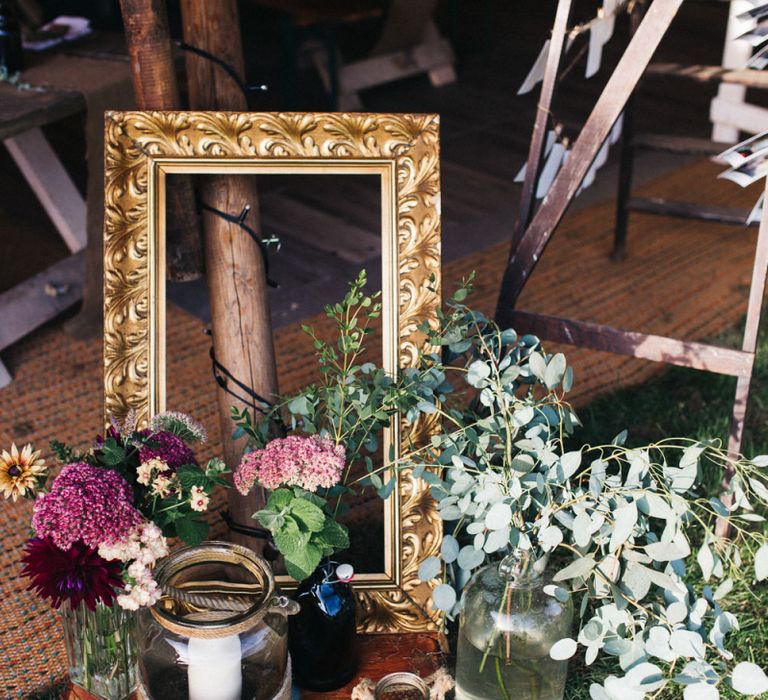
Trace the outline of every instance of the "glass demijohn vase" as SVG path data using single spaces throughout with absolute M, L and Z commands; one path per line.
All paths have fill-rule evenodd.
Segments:
M 564 694 L 568 662 L 552 660 L 549 655 L 552 644 L 570 635 L 574 609 L 570 597 L 563 602 L 543 591 L 547 581 L 541 571 L 545 562 L 532 563 L 527 552 L 517 550 L 498 563 L 494 563 L 479 570 L 468 583 L 464 593 L 464 603 L 460 618 L 456 679 L 456 700 L 561 700 Z
M 111 608 L 98 602 L 95 610 L 90 610 L 83 602 L 74 609 L 65 602 L 60 609 L 68 658 L 69 673 L 72 683 L 87 691 L 92 695 L 105 700 L 123 700 L 133 693 L 137 684 L 137 669 L 136 614 L 115 604 Z

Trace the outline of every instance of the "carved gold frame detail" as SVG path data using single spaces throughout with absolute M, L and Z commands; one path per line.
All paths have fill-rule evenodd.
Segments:
M 440 293 L 440 240 L 439 117 L 431 114 L 155 112 L 108 112 L 105 126 L 106 154 L 104 286 L 105 297 L 104 326 L 105 396 L 107 413 L 120 417 L 133 408 L 142 422 L 165 408 L 165 176 L 174 173 L 223 174 L 315 174 L 372 173 L 382 177 L 382 250 L 383 366 L 392 374 L 415 363 L 426 338 L 417 328 L 424 320 L 436 325 Z M 400 471 L 396 496 L 385 502 L 385 572 L 357 576 L 360 630 L 369 633 L 436 630 L 440 615 L 429 604 L 433 585 L 417 579 L 418 564 L 439 552 L 442 526 L 427 484 Z M 384 440 L 397 448 L 411 441 L 425 440 L 431 429 L 429 422 L 407 423 L 395 420 Z

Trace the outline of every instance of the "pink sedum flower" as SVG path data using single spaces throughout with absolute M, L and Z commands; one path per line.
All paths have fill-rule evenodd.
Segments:
M 103 543 L 115 542 L 126 538 L 133 528 L 144 520 L 143 515 L 133 506 L 133 493 L 131 487 L 117 472 L 80 462 L 66 465 L 55 480 L 49 493 L 39 496 L 35 503 L 32 524 L 36 536 L 41 538 L 48 537 L 62 550 L 68 550 L 74 543 L 79 541 L 90 547 L 96 548 Z
M 293 436 L 274 439 L 263 448 L 244 455 L 234 474 L 234 484 L 244 496 L 257 483 L 271 490 L 284 486 L 296 486 L 315 493 L 319 487 L 330 488 L 339 483 L 345 466 L 345 450 L 343 445 L 338 445 L 328 438 L 317 436 Z

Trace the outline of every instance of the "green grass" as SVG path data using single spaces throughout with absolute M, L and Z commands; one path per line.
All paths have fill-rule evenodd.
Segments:
M 601 397 L 577 411 L 583 424 L 576 436 L 579 443 L 604 444 L 624 429 L 629 431 L 628 445 L 642 445 L 670 436 L 703 439 L 718 438 L 727 446 L 736 381 L 734 378 L 673 366 L 642 386 L 624 389 Z M 728 636 L 726 646 L 733 651 L 737 660 L 751 661 L 768 670 L 768 581 L 751 588 L 746 583 L 736 587 L 723 602 L 725 608 L 737 615 L 742 629 Z M 765 338 L 760 342 L 756 359 L 742 451 L 748 457 L 768 453 L 768 333 L 764 333 Z M 610 674 L 623 675 L 615 659 L 601 658 L 588 668 L 577 658 L 571 662 L 566 698 L 570 700 L 588 700 L 590 683 L 600 681 Z M 738 328 L 713 340 L 716 344 L 729 347 L 740 347 L 742 329 Z M 720 474 L 707 474 L 705 480 L 713 494 L 717 493 Z M 720 688 L 722 698 L 743 698 L 724 684 Z M 683 692 L 663 691 L 659 698 L 681 698 Z M 691 582 L 699 590 L 705 584 L 694 576 Z M 690 572 L 699 571 L 694 560 L 689 567 Z

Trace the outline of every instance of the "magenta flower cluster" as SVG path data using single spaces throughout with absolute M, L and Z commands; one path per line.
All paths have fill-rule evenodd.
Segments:
M 149 439 L 152 444 L 140 447 L 140 460 L 143 464 L 154 458 L 158 458 L 166 462 L 172 471 L 176 471 L 180 467 L 187 464 L 198 465 L 193 452 L 182 439 L 173 433 L 161 430 L 156 432 L 148 431 L 144 433 Z
M 256 483 L 271 490 L 284 486 L 296 486 L 315 493 L 319 487 L 329 488 L 339 483 L 345 466 L 345 450 L 343 445 L 337 445 L 331 439 L 314 436 L 292 436 L 272 440 L 265 447 L 246 454 L 242 459 L 234 474 L 234 484 L 241 493 L 247 494 Z
M 133 494 L 130 486 L 117 472 L 80 462 L 65 466 L 53 483 L 50 492 L 39 497 L 35 503 L 32 524 L 38 538 L 50 538 L 59 549 L 66 550 L 79 541 L 90 547 L 125 539 L 134 527 L 144 520 L 143 516 L 133 505 Z

